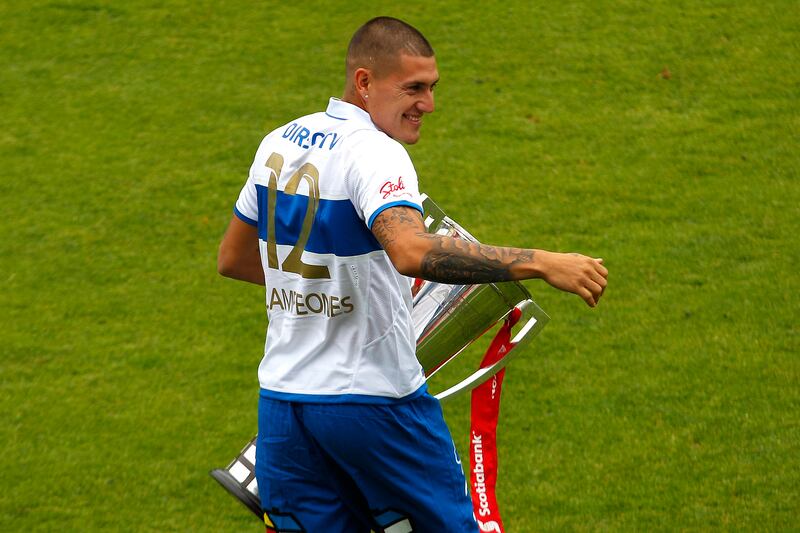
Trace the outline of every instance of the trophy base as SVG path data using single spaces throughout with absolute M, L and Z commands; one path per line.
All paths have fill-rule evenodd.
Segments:
M 260 520 L 262 517 L 262 512 L 260 502 L 258 498 L 245 488 L 225 469 L 214 469 L 209 473 L 217 482 L 239 501 L 254 513 Z

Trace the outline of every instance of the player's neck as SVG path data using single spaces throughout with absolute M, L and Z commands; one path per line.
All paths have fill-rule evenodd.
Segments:
M 343 95 L 341 99 L 343 101 L 351 104 L 362 109 L 362 110 L 367 111 L 366 107 L 364 105 L 363 100 L 360 96 L 354 89 L 352 86 L 346 88 Z

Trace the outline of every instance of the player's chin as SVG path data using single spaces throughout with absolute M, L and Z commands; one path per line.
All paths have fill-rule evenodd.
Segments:
M 409 145 L 414 144 L 419 140 L 420 136 L 420 130 L 418 125 L 412 128 L 406 127 L 402 133 L 402 137 L 400 140 L 404 143 Z
M 415 144 L 418 142 L 420 135 L 417 134 L 416 136 L 406 138 L 403 142 L 406 144 L 411 145 Z

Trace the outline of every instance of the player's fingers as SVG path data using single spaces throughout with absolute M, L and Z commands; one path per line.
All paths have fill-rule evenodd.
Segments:
M 586 286 L 591 293 L 596 303 L 603 291 L 603 288 L 600 284 L 590 280 L 587 282 Z
M 589 289 L 585 287 L 581 287 L 576 293 L 591 307 L 596 307 L 596 301 L 593 294 Z
M 599 273 L 604 277 L 608 277 L 608 272 L 607 268 L 603 265 L 603 259 L 601 258 L 597 258 L 593 261 L 595 261 L 595 270 Z
M 590 272 L 590 277 L 593 282 L 600 286 L 601 290 L 605 289 L 608 283 L 606 278 L 602 276 L 600 272 L 594 271 Z

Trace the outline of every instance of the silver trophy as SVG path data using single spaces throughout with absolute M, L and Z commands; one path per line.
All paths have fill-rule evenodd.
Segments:
M 440 370 L 474 342 L 517 309 L 521 315 L 517 323 L 516 332 L 511 340 L 512 347 L 494 364 L 479 369 L 452 386 L 436 394 L 436 398 L 443 401 L 473 389 L 490 378 L 507 365 L 511 358 L 524 348 L 549 321 L 549 317 L 534 301 L 524 286 L 517 282 L 508 282 L 473 285 L 453 285 L 417 280 L 413 302 L 412 316 L 416 334 L 416 355 L 428 379 Z M 261 519 L 262 514 L 255 475 L 255 437 L 226 468 L 212 470 L 210 475 Z M 424 222 L 427 230 L 431 233 L 477 242 L 475 238 L 449 217 L 427 196 L 423 195 Z

